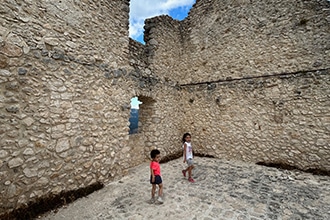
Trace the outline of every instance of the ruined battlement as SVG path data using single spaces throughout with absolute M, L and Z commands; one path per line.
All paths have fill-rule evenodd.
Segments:
M 152 67 L 159 76 L 170 78 L 183 84 L 210 81 L 215 81 L 227 78 L 243 78 L 247 76 L 255 76 L 303 71 L 329 68 L 329 1 L 297 1 L 293 3 L 286 1 L 276 1 L 272 0 L 260 2 L 238 0 L 236 1 L 197 1 L 186 19 L 180 23 L 178 22 L 174 25 L 170 25 L 169 18 L 165 17 L 154 18 L 146 21 L 146 28 L 153 27 L 152 35 L 145 37 L 149 46 L 148 40 L 155 42 L 162 46 L 155 47 L 155 55 L 152 60 Z M 173 47 L 177 50 L 169 50 L 168 47 Z M 174 32 L 174 36 L 168 34 Z M 165 25 L 166 29 L 162 31 Z M 171 51 L 166 53 L 163 51 Z

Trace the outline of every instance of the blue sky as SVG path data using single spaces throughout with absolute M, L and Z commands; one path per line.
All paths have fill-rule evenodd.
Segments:
M 170 15 L 173 19 L 182 20 L 187 16 L 190 9 L 195 2 L 195 0 L 130 0 L 130 16 L 129 33 L 130 37 L 144 44 L 143 37 L 143 33 L 144 19 L 154 17 L 160 15 Z

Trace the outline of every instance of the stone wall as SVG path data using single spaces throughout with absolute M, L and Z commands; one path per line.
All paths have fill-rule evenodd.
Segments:
M 287 164 L 303 169 L 316 168 L 329 170 L 330 137 L 329 132 L 329 98 L 330 28 L 330 3 L 326 1 L 295 1 L 290 7 L 288 1 L 276 1 L 272 0 L 260 2 L 239 0 L 235 1 L 197 1 L 184 23 L 184 57 L 180 61 L 181 70 L 173 74 L 186 90 L 182 95 L 187 107 L 185 110 L 186 128 L 194 134 L 198 153 L 233 159 L 238 158 L 246 161 Z
M 128 23 L 129 1 L 36 1 L 2 1 L 0 8 L 0 64 L 0 209 L 0 213 L 21 206 L 45 196 L 79 188 L 98 182 L 105 183 L 120 175 L 130 166 L 122 160 L 130 159 L 125 147 L 128 140 L 129 101 L 133 95 L 131 88 L 133 84 L 127 77 L 131 68 L 128 61 Z
M 328 1 L 298 1 L 292 2 L 271 0 L 259 2 L 241 0 L 231 1 L 204 0 L 196 2 L 187 19 L 181 22 L 175 21 L 163 16 L 147 20 L 145 26 L 147 36 L 146 46 L 153 49 L 148 63 L 151 70 L 159 77 L 165 79 L 169 77 L 182 88 L 180 104 L 183 108 L 184 118 L 180 125 L 180 130 L 190 131 L 193 135 L 197 153 L 232 159 L 238 158 L 246 161 L 284 164 L 298 167 L 302 169 L 322 169 L 329 170 L 329 101 L 329 82 L 330 40 L 330 5 Z M 176 47 L 175 53 L 168 48 Z
M 329 2 L 325 0 L 305 1 L 301 0 L 295 1 L 268 0 L 264 1 L 237 0 L 211 1 L 198 1 L 191 10 L 188 17 L 180 24 L 170 26 L 168 18 L 155 22 L 151 36 L 155 42 L 165 42 L 166 46 L 160 43 L 155 49 L 153 61 L 155 73 L 161 76 L 171 76 L 170 78 L 183 84 L 211 81 L 229 78 L 240 78 L 250 76 L 268 75 L 309 70 L 328 68 L 330 61 L 330 54 Z M 169 33 L 180 34 L 179 29 L 183 30 L 181 35 L 176 40 L 171 40 Z M 180 56 L 167 48 L 174 43 L 177 49 L 176 53 L 180 52 Z M 164 51 L 170 52 L 170 56 L 164 56 Z M 157 20 L 155 18 L 145 24 L 150 27 L 150 22 Z M 162 32 L 163 26 L 167 27 L 166 31 Z
M 130 58 L 129 56 L 130 64 L 135 68 L 130 73 L 131 78 L 134 83 L 132 90 L 134 95 L 142 102 L 139 111 L 139 124 L 138 133 L 130 135 L 128 146 L 132 149 L 145 149 L 137 153 L 133 153 L 138 163 L 149 159 L 151 150 L 155 148 L 160 149 L 164 158 L 170 158 L 175 157 L 181 153 L 180 135 L 186 130 L 181 129 L 181 122 L 183 119 L 183 110 L 184 106 L 174 103 L 179 103 L 180 97 L 180 88 L 177 83 L 163 76 L 158 76 L 154 71 L 151 71 L 152 67 L 151 61 L 154 54 L 154 49 L 159 44 L 152 40 L 146 46 L 140 43 L 130 39 Z M 156 24 L 152 23 L 147 32 L 153 32 L 152 27 Z M 171 49 L 170 45 L 165 46 L 171 55 Z M 165 19 L 171 21 L 172 19 L 166 16 Z M 168 56 L 164 51 L 164 56 Z M 160 44 L 165 45 L 162 41 Z M 167 22 L 164 26 L 168 26 Z
M 106 183 L 125 174 L 129 168 L 137 165 L 148 159 L 150 150 L 156 147 L 162 150 L 163 157 L 177 152 L 178 132 L 178 125 L 181 114 L 180 109 L 172 114 L 172 102 L 178 97 L 178 90 L 172 82 L 164 82 L 154 76 L 146 64 L 147 54 L 143 45 L 128 38 L 128 1 L 115 1 L 79 2 L 71 1 L 59 3 L 55 1 L 41 2 L 24 2 L 17 4 L 6 1 L 1 5 L 0 52 L 0 146 L 0 214 L 24 206 L 41 198 L 91 185 L 96 182 Z M 145 103 L 141 107 L 141 131 L 136 135 L 129 135 L 130 98 L 137 96 Z
M 149 67 L 153 73 L 163 80 L 170 81 L 176 81 L 176 77 L 173 76 L 181 74 L 176 72 L 182 70 L 182 68 L 178 62 L 181 60 L 182 52 L 182 28 L 181 30 L 182 25 L 180 21 L 174 20 L 170 17 L 166 15 L 165 15 L 145 20 L 145 34 L 144 39 L 146 43 L 147 54 L 148 56 L 147 62 Z
M 236 159 L 255 163 L 259 162 L 290 165 L 305 170 L 311 169 L 330 170 L 330 101 L 329 97 L 330 91 L 330 69 L 321 71 L 306 72 L 277 76 L 235 80 L 209 84 L 190 85 L 184 86 L 181 103 L 185 105 L 184 125 L 191 133 L 194 146 L 197 153 L 214 156 L 219 158 Z
M 130 38 L 129 41 L 129 60 L 130 64 L 138 74 L 144 73 L 148 73 L 149 72 L 145 69 L 148 67 L 147 64 L 147 59 L 148 59 L 145 45 L 142 44 Z

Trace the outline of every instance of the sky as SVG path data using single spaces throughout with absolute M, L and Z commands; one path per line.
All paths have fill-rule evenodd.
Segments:
M 129 34 L 131 38 L 143 43 L 144 19 L 154 17 L 160 15 L 170 15 L 173 19 L 182 20 L 187 16 L 190 9 L 195 2 L 195 0 L 131 0 L 130 3 Z
M 139 109 L 139 105 L 143 103 L 139 101 L 137 97 L 135 97 L 131 99 L 131 108 L 138 109 Z

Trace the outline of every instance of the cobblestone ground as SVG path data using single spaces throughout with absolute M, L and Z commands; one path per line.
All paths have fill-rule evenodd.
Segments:
M 112 182 L 102 189 L 65 207 L 40 217 L 45 220 L 81 219 L 129 219 L 133 220 L 144 219 L 158 219 L 209 220 L 213 219 L 236 220 L 301 220 L 309 219 L 316 220 L 330 220 L 330 176 L 319 176 L 295 170 L 281 170 L 274 168 L 234 161 L 227 161 L 210 158 L 195 158 L 195 159 L 196 168 L 193 173 L 196 183 L 190 183 L 183 176 L 181 171 L 184 166 L 180 158 L 161 165 L 164 185 L 164 204 L 150 204 L 149 163 L 143 164 L 130 170 L 129 174 L 119 180 Z

